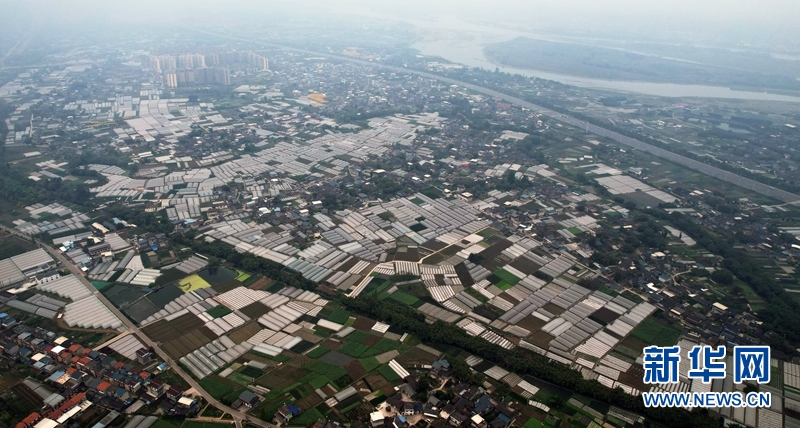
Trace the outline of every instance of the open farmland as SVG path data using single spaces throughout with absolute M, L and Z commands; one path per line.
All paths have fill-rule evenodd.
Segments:
M 250 338 L 261 330 L 261 328 L 257 322 L 251 320 L 247 322 L 243 325 L 231 331 L 228 335 L 231 340 L 236 343 L 240 343 L 245 341 Z
M 354 360 L 344 366 L 345 370 L 347 371 L 347 375 L 353 380 L 357 380 L 366 375 L 367 373 L 366 369 L 364 368 L 358 360 Z
M 203 322 L 197 317 L 191 314 L 185 314 L 171 321 L 161 320 L 157 321 L 142 328 L 142 331 L 152 339 L 161 342 L 179 337 L 186 332 L 194 330 L 202 326 Z
M 350 362 L 354 360 L 354 358 L 344 354 L 337 351 L 332 351 L 325 354 L 317 359 L 320 361 L 337 366 L 343 366 Z
M 162 343 L 162 347 L 168 354 L 174 358 L 179 358 L 207 344 L 213 340 L 216 336 L 211 331 L 204 327 L 202 327 L 187 333 L 184 333 L 180 336 L 174 339 Z
M 680 329 L 667 324 L 664 322 L 659 322 L 652 318 L 649 318 L 644 320 L 631 334 L 632 337 L 639 339 L 648 344 L 659 346 L 671 346 L 676 343 L 680 334 Z
M 309 374 L 309 371 L 299 368 L 286 365 L 276 368 L 257 379 L 256 383 L 270 389 L 281 391 L 298 382 L 302 378 Z
M 155 341 L 162 343 L 162 347 L 168 354 L 174 358 L 179 358 L 197 349 L 210 342 L 216 337 L 213 332 L 203 326 L 203 321 L 191 314 L 185 314 L 171 321 L 161 320 L 148 325 L 141 330 Z
M 199 381 L 200 385 L 210 394 L 216 399 L 220 399 L 241 387 L 236 383 L 220 377 L 213 375 L 205 379 Z
M 437 359 L 437 355 L 435 355 L 418 347 L 414 347 L 397 357 L 396 360 L 400 363 L 404 365 L 419 364 L 431 364 Z

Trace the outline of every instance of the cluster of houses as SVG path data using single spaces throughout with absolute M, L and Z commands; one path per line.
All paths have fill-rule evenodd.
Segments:
M 605 271 L 605 277 L 612 277 L 615 271 L 626 270 L 632 273 L 619 281 L 608 281 L 606 286 L 617 292 L 622 292 L 626 286 L 639 291 L 652 304 L 662 310 L 664 317 L 682 324 L 688 337 L 715 346 L 759 345 L 768 341 L 767 337 L 768 333 L 762 328 L 758 319 L 750 311 L 732 311 L 725 304 L 714 300 L 706 292 L 708 287 L 713 285 L 708 279 L 702 278 L 680 282 L 674 281 L 669 272 L 707 271 L 706 267 L 696 261 L 685 261 L 655 250 L 647 258 L 647 252 L 643 252 L 645 257 L 633 258 Z
M 71 341 L 67 338 L 41 328 L 16 323 L 10 327 L 0 330 L 0 352 L 5 359 L 9 368 L 19 364 L 27 366 L 48 386 L 56 390 L 39 411 L 26 418 L 22 427 L 33 426 L 31 420 L 52 419 L 62 425 L 58 420 L 69 410 L 76 406 L 98 405 L 116 411 L 122 411 L 137 400 L 150 403 L 160 400 L 159 405 L 167 415 L 184 416 L 196 413 L 198 404 L 194 398 L 184 397 L 182 389 L 166 384 L 141 366 L 151 363 L 152 354 L 146 348 L 136 351 L 137 362 L 133 363 L 118 361 L 112 356 Z M 168 369 L 165 363 L 154 368 L 159 372 Z M 67 404 L 70 409 L 63 409 Z
M 390 398 L 374 412 L 370 414 L 370 424 L 372 428 L 404 428 L 414 424 L 409 421 L 417 414 L 429 421 L 432 428 L 466 427 L 473 428 L 507 428 L 519 413 L 505 404 L 492 399 L 488 391 L 481 386 L 464 383 L 456 383 L 453 387 L 453 397 L 448 400 L 439 399 L 433 392 L 429 394 L 424 402 L 417 400 L 418 394 L 415 389 L 417 385 L 417 377 L 410 375 L 404 379 L 405 383 L 397 387 L 397 393 Z M 433 373 L 440 377 L 449 375 L 449 365 L 444 359 L 434 363 L 435 369 Z M 496 415 L 490 422 L 485 419 L 490 413 Z

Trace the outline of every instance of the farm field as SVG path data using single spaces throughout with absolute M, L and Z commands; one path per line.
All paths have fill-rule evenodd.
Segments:
M 644 320 L 631 334 L 632 337 L 639 339 L 648 344 L 659 346 L 671 346 L 676 343 L 680 334 L 680 329 L 679 329 L 658 321 L 651 317 Z
M 180 288 L 184 293 L 188 293 L 195 290 L 205 288 L 211 287 L 212 286 L 197 274 L 193 274 L 180 280 L 178 284 Z

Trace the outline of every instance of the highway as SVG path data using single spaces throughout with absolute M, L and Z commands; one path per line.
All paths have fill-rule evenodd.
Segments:
M 52 247 L 37 240 L 37 245 L 45 250 L 65 267 L 71 271 L 81 282 L 95 296 L 113 313 L 124 323 L 126 329 L 137 336 L 146 346 L 153 348 L 162 359 L 169 364 L 172 370 L 184 379 L 194 390 L 211 405 L 233 416 L 237 427 L 241 427 L 241 421 L 244 420 L 253 425 L 266 428 L 278 428 L 274 425 L 258 419 L 220 403 L 209 394 L 164 351 L 153 341 L 148 337 L 85 278 L 82 271 L 60 252 Z M 15 230 L 0 226 L 2 230 L 28 240 L 32 238 Z
M 795 204 L 800 203 L 800 196 L 721 169 L 626 136 L 610 130 L 529 102 L 488 88 L 431 73 L 399 67 L 337 55 L 289 47 L 281 45 L 269 44 L 274 47 L 292 51 L 375 67 L 402 73 L 412 74 L 463 87 L 481 94 L 505 100 L 512 104 L 527 108 L 535 112 L 612 140 L 624 146 L 639 150 L 718 179 L 757 193 L 788 203 Z M 227 38 L 244 41 L 253 41 L 248 39 L 208 32 L 194 28 L 194 30 Z

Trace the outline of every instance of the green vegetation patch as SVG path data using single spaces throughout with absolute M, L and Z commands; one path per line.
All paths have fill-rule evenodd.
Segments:
M 260 279 L 262 278 L 261 275 L 256 274 L 250 276 L 246 279 L 242 280 L 240 280 L 243 284 L 244 286 L 248 286 L 254 283 Z
M 208 310 L 207 313 L 214 318 L 219 318 L 229 314 L 233 312 L 231 309 L 223 305 L 218 305 Z
M 320 361 L 316 361 L 304 367 L 304 369 L 315 373 L 320 374 L 326 375 L 329 379 L 336 379 L 346 374 L 346 370 L 344 368 L 331 364 Z
M 100 290 L 104 289 L 106 287 L 111 284 L 109 282 L 97 281 L 91 281 L 91 283 L 94 287 L 95 289 Z
M 419 301 L 417 297 L 401 291 L 398 291 L 388 296 L 390 298 L 410 306 L 413 305 Z
M 313 388 L 316 389 L 321 388 L 331 382 L 329 378 L 325 375 L 319 375 L 307 383 Z
M 290 349 L 292 352 L 296 353 L 301 354 L 307 351 L 313 347 L 315 346 L 315 344 L 311 342 L 303 340 L 299 343 Z
M 417 232 L 423 231 L 423 230 L 427 229 L 427 227 L 420 223 L 417 223 L 409 227 L 412 231 Z
M 276 293 L 285 288 L 285 285 L 281 282 L 277 282 L 268 287 L 266 291 L 270 292 L 271 293 Z
M 386 211 L 379 214 L 378 213 L 378 217 L 386 221 L 394 221 L 395 219 L 394 215 L 389 211 Z M 414 202 L 412 198 L 411 202 Z M 421 199 L 420 202 L 422 202 Z
M 353 342 L 360 343 L 362 342 L 371 336 L 369 333 L 358 330 L 355 330 L 346 336 L 345 339 L 349 342 Z
M 442 192 L 438 189 L 432 186 L 422 190 L 420 193 L 432 199 L 437 199 L 441 197 L 442 196 Z
M 502 279 L 499 283 L 495 284 L 498 288 L 505 291 L 506 290 L 510 289 L 513 285 L 503 280 Z
M 252 366 L 244 366 L 244 368 L 239 371 L 242 374 L 249 377 L 255 378 L 259 377 L 263 375 L 263 371 Z
M 242 385 L 247 385 L 253 382 L 254 378 L 246 376 L 238 372 L 233 372 L 226 377 L 226 379 L 236 382 Z
M 615 297 L 619 294 L 609 288 L 605 287 L 603 287 L 598 290 L 601 292 Z
M 199 381 L 200 386 L 212 396 L 216 399 L 220 399 L 235 390 L 239 386 L 232 382 L 215 376 L 210 376 Z
M 501 268 L 501 269 L 496 270 L 493 274 L 500 278 L 500 279 L 513 286 L 515 284 L 521 280 L 514 275 L 507 271 Z
M 241 271 L 237 269 L 238 274 L 239 274 L 235 279 L 244 283 L 246 281 L 251 277 L 251 274 Z
M 464 291 L 472 297 L 473 297 L 479 301 L 479 302 L 484 303 L 488 302 L 489 299 L 485 296 L 473 288 L 469 287 L 471 288 L 466 288 Z
M 340 324 L 344 324 L 349 318 L 350 312 L 338 307 L 332 311 L 332 313 L 328 315 L 327 319 L 332 322 Z
M 307 357 L 311 358 L 316 359 L 330 352 L 329 348 L 323 346 L 319 346 L 306 354 Z
M 331 336 L 332 332 L 332 331 L 325 328 L 324 327 L 316 326 L 314 329 L 314 334 L 323 338 L 327 338 Z
M 366 371 L 369 372 L 373 371 L 381 365 L 376 358 L 372 357 L 368 358 L 364 358 L 359 360 L 359 361 Z
M 308 410 L 304 410 L 301 414 L 291 420 L 291 425 L 305 426 L 315 422 L 324 416 L 317 408 L 313 408 Z
M 0 243 L 0 259 L 9 258 L 26 252 L 25 248 L 13 242 L 11 238 L 4 238 Z
M 537 419 L 533 417 L 532 417 L 522 426 L 525 428 L 541 428 L 542 426 L 542 422 Z
M 493 228 L 487 228 L 477 233 L 478 235 L 484 238 L 488 238 L 500 232 Z
M 400 343 L 396 341 L 389 339 L 382 339 L 378 342 L 372 346 L 372 348 L 379 351 L 379 353 L 382 353 L 399 348 Z
M 216 423 L 218 422 L 198 421 L 186 421 L 179 427 L 184 428 L 216 428 L 231 427 L 231 423 L 223 422 Z
M 361 344 L 354 342 L 348 342 L 343 345 L 338 351 L 344 354 L 357 358 L 371 348 L 366 345 Z
M 635 328 L 631 334 L 632 337 L 639 339 L 649 344 L 660 346 L 671 346 L 676 344 L 681 332 L 680 329 L 657 321 L 651 317 L 647 317 L 641 324 Z
M 155 428 L 179 428 L 184 421 L 184 419 L 159 419 L 150 427 Z
M 392 283 L 392 281 L 390 280 L 386 280 L 378 286 L 375 290 L 376 293 L 380 293 L 382 292 L 389 287 Z
M 381 365 L 378 369 L 379 373 L 390 382 L 394 382 L 400 380 L 399 376 L 392 368 L 387 365 Z

